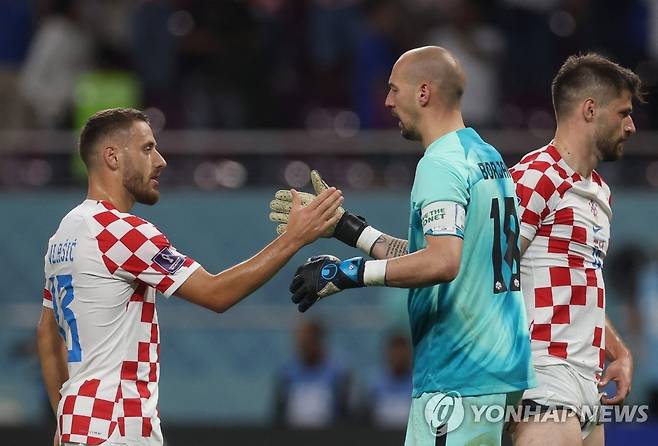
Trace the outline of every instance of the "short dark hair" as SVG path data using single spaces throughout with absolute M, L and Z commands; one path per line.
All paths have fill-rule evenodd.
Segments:
M 632 70 L 621 66 L 605 57 L 595 53 L 588 53 L 583 55 L 572 55 L 566 59 L 553 80 L 551 88 L 553 105 L 557 118 L 565 115 L 574 103 L 585 95 L 596 95 L 604 104 L 620 95 L 624 90 L 628 90 L 638 102 L 643 103 L 645 94 L 642 90 L 642 81 Z
M 150 121 L 145 113 L 139 110 L 131 108 L 113 108 L 99 111 L 93 115 L 87 120 L 80 133 L 79 142 L 79 152 L 81 157 L 88 169 L 91 165 L 92 155 L 95 146 L 101 138 L 111 133 L 116 131 L 130 128 L 135 121 L 143 121 L 150 125 Z

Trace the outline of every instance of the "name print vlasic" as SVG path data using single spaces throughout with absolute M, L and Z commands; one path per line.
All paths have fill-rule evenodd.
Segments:
M 67 239 L 63 242 L 53 242 L 49 247 L 47 259 L 50 264 L 55 264 L 67 262 L 72 262 L 74 259 L 74 255 L 75 249 L 77 245 L 77 239 L 71 240 Z

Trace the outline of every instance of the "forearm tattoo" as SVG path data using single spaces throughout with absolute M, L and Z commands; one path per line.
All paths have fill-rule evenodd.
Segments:
M 386 247 L 385 255 L 384 258 L 392 258 L 402 256 L 408 254 L 408 242 L 405 240 L 395 238 L 386 236 L 381 236 L 376 242 L 376 244 L 384 244 Z

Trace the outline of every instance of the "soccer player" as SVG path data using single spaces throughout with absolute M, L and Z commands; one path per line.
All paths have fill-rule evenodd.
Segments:
M 602 404 L 621 404 L 630 391 L 633 365 L 631 354 L 605 316 L 605 290 L 601 268 L 609 245 L 611 210 L 610 189 L 595 169 L 600 161 L 614 161 L 622 156 L 624 142 L 636 131 L 631 115 L 634 98 L 642 102 L 641 83 L 636 74 L 597 54 L 568 57 L 552 82 L 552 97 L 557 123 L 555 137 L 548 145 L 525 156 L 511 171 L 520 205 L 521 233 L 521 281 L 529 323 L 533 360 L 538 386 L 523 393 L 523 405 L 541 411 L 571 412 L 579 417 L 532 417 L 516 426 L 515 445 L 604 445 L 603 427 L 589 417 L 593 410 L 583 411 L 583 406 L 598 407 L 600 396 L 597 388 L 615 380 L 617 387 L 615 397 L 601 397 Z M 610 362 L 602 378 L 601 374 L 606 357 Z
M 54 444 L 96 444 L 163 445 L 157 406 L 159 373 L 160 333 L 156 308 L 156 290 L 168 297 L 172 294 L 217 312 L 224 312 L 266 282 L 303 246 L 313 241 L 338 221 L 336 211 L 342 200 L 341 192 L 331 188 L 318 201 L 302 209 L 297 192 L 291 191 L 295 201 L 288 230 L 250 259 L 216 275 L 211 275 L 195 261 L 177 251 L 162 232 L 145 220 L 129 213 L 135 202 L 154 205 L 159 199 L 158 179 L 166 164 L 158 149 L 148 119 L 142 112 L 132 109 L 110 109 L 93 114 L 82 129 L 79 144 L 80 154 L 88 169 L 89 184 L 87 199 L 67 214 L 50 240 L 45 258 L 45 286 L 42 311 L 38 326 L 38 345 L 44 381 L 58 424 Z
M 517 403 L 523 390 L 534 385 L 527 325 L 520 287 L 519 227 L 514 186 L 500 154 L 471 128 L 465 128 L 460 107 L 464 86 L 464 72 L 455 57 L 441 47 L 424 47 L 405 52 L 394 65 L 389 80 L 390 89 L 385 104 L 398 119 L 402 137 L 420 142 L 426 150 L 417 167 L 410 203 L 410 225 L 408 241 L 382 234 L 354 215 L 345 212 L 331 235 L 379 260 L 366 261 L 361 257 L 341 261 L 331 256 L 315 256 L 298 269 L 291 286 L 294 301 L 304 312 L 319 299 L 348 288 L 368 286 L 385 286 L 409 288 L 408 304 L 414 349 L 413 392 L 405 445 L 500 445 L 503 423 L 483 418 L 476 422 L 473 407 L 494 406 L 504 407 Z M 272 219 L 285 223 L 287 206 L 284 194 L 278 193 L 274 202 Z M 451 409 L 454 416 L 446 420 L 441 417 Z M 317 174 L 313 179 L 317 189 L 319 180 Z

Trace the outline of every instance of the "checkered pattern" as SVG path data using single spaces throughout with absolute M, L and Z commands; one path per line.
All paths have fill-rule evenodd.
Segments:
M 118 424 L 121 435 L 125 436 L 127 432 L 137 436 L 150 437 L 152 430 L 151 418 L 153 412 L 147 408 L 152 405 L 150 401 L 153 395 L 157 393 L 157 385 L 159 378 L 159 358 L 160 354 L 159 329 L 155 307 L 155 302 L 150 302 L 146 295 L 148 288 L 146 284 L 140 284 L 128 303 L 128 311 L 132 310 L 140 314 L 139 322 L 142 333 L 148 333 L 148 337 L 137 343 L 137 350 L 131 355 L 131 359 L 123 361 L 120 373 L 121 382 L 117 394 L 116 402 L 119 406 Z
M 534 364 L 539 365 L 567 362 L 589 379 L 594 380 L 599 378 L 605 354 L 604 326 L 605 322 L 605 291 L 601 268 L 607 249 L 610 231 L 610 190 L 595 171 L 590 179 L 585 179 L 571 169 L 552 144 L 526 155 L 510 172 L 515 182 L 521 219 L 521 236 L 532 241 L 521 261 L 522 288 L 529 320 Z
M 42 305 L 47 308 L 53 309 L 52 296 L 53 298 L 51 291 L 47 288 L 48 284 L 46 282 L 46 286 L 43 291 L 43 296 Z
M 73 287 L 72 297 L 62 305 L 62 297 L 45 288 L 42 305 L 52 308 L 54 298 L 61 313 L 67 311 L 68 317 L 59 317 L 58 322 L 70 349 L 72 336 L 76 336 L 81 351 L 73 357 L 82 358 L 69 364 L 69 381 L 61 388 L 62 401 L 58 410 L 58 419 L 63 442 L 98 444 L 108 441 L 123 444 L 163 444 L 157 408 L 160 347 L 159 327 L 156 308 L 156 289 L 167 296 L 174 292 L 199 266 L 196 262 L 178 253 L 159 230 L 143 219 L 118 211 L 108 203 L 87 200 L 63 218 L 57 233 L 50 239 L 49 246 L 67 240 L 76 242 L 71 261 L 50 264 L 46 255 L 46 278 L 70 274 Z M 74 321 L 75 327 L 68 326 Z
M 173 249 L 167 239 L 155 226 L 136 216 L 120 213 L 108 203 L 103 202 L 106 210 L 95 215 L 93 217 L 102 227 L 100 233 L 96 236 L 102 259 L 109 272 L 117 275 L 127 281 L 131 282 L 137 280 L 147 283 L 166 295 L 168 290 L 174 282 L 167 271 L 152 260 L 164 248 Z M 182 267 L 188 267 L 193 263 L 192 259 L 186 258 Z
M 64 397 L 59 418 L 59 424 L 62 434 L 61 441 L 94 445 L 103 443 L 113 432 L 117 424 L 113 419 L 114 402 L 97 397 L 98 390 L 101 383 L 100 379 L 92 379 L 84 382 L 75 394 L 70 394 Z

